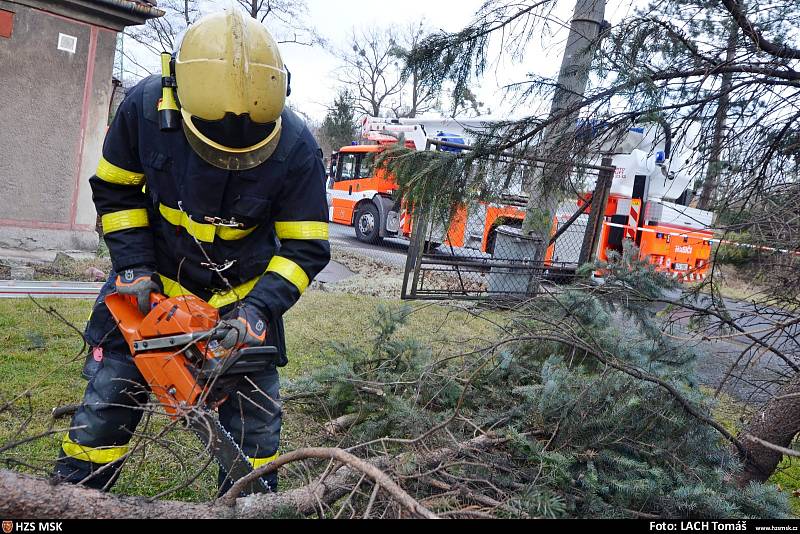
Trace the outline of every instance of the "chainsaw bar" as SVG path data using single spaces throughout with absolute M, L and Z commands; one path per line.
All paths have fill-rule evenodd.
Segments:
M 229 432 L 223 428 L 217 417 L 211 411 L 200 409 L 186 417 L 186 424 L 198 437 L 203 444 L 209 451 L 220 467 L 227 473 L 227 477 L 234 483 L 241 478 L 253 471 L 252 466 L 244 453 Z M 259 477 L 248 484 L 243 490 L 243 494 L 264 493 L 271 491 L 263 479 Z

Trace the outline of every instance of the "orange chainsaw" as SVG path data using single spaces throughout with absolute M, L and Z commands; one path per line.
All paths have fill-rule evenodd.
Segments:
M 246 456 L 233 438 L 220 424 L 212 410 L 226 399 L 228 389 L 246 375 L 260 372 L 276 359 L 277 349 L 273 346 L 223 348 L 218 341 L 228 332 L 221 324 L 218 310 L 193 294 L 168 298 L 159 294 L 151 294 L 151 308 L 146 316 L 141 313 L 134 297 L 113 293 L 105 296 L 105 301 L 131 351 L 135 364 L 160 404 L 173 419 L 181 418 L 196 434 L 232 480 L 237 480 L 253 470 Z M 259 479 L 250 484 L 244 493 L 261 493 L 269 491 L 265 483 Z

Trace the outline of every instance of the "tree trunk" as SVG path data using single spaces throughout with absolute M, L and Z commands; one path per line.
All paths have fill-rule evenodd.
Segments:
M 550 117 L 556 116 L 580 102 L 583 98 L 590 71 L 593 54 L 604 16 L 605 0 L 578 0 L 576 5 L 551 107 Z M 545 244 L 548 239 L 554 213 L 561 198 L 559 181 L 564 179 L 569 171 L 566 165 L 547 164 L 535 167 L 534 175 L 526 185 L 528 200 L 522 231 L 541 238 Z M 541 144 L 536 150 L 541 154 L 546 154 L 549 159 L 568 161 L 572 133 L 579 113 L 575 112 L 555 122 L 544 130 Z
M 351 469 L 343 468 L 320 484 L 315 483 L 282 493 L 253 495 L 237 499 L 234 506 L 226 506 L 216 502 L 202 503 L 192 503 L 180 501 L 155 501 L 140 497 L 120 496 L 70 484 L 52 484 L 45 480 L 7 470 L 0 470 L 0 515 L 5 519 L 15 518 L 106 519 L 207 518 L 270 518 L 280 511 L 289 509 L 303 515 L 313 514 L 321 503 L 331 503 L 349 493 L 351 486 L 357 479 Z
M 752 481 L 762 482 L 767 480 L 775 470 L 783 457 L 782 453 L 752 441 L 747 436 L 752 436 L 781 447 L 789 448 L 796 435 L 800 432 L 800 374 L 795 374 L 791 380 L 753 416 L 747 425 L 740 433 L 738 438 L 748 451 L 748 457 L 744 462 L 744 468 L 737 481 L 743 486 Z
M 412 105 L 407 117 L 412 118 L 416 117 L 420 89 L 419 84 L 420 83 L 417 70 L 413 68 L 412 77 Z
M 715 117 L 714 128 L 712 135 L 712 141 L 706 177 L 704 181 L 701 195 L 698 205 L 699 209 L 707 209 L 711 203 L 717 186 L 721 168 L 721 157 L 726 125 L 726 117 L 730 107 L 730 92 L 733 76 L 732 72 L 727 72 L 722 75 L 720 90 L 721 94 L 717 106 Z M 738 35 L 738 27 L 734 21 L 730 29 L 726 53 L 726 63 L 732 63 L 736 56 Z
M 0 516 L 4 519 L 31 518 L 86 519 L 225 518 L 252 519 L 266 519 L 286 510 L 292 510 L 302 515 L 309 515 L 318 511 L 320 503 L 330 504 L 350 493 L 354 484 L 363 476 L 360 471 L 343 466 L 320 483 L 316 481 L 302 487 L 275 494 L 252 495 L 236 499 L 234 506 L 227 506 L 218 501 L 207 503 L 191 503 L 180 501 L 154 501 L 140 497 L 120 496 L 69 484 L 55 484 L 43 479 L 6 470 L 0 470 Z M 390 470 L 395 466 L 418 465 L 420 469 L 429 469 L 464 453 L 491 448 L 506 440 L 482 435 L 467 441 L 423 454 L 407 453 L 394 457 L 386 456 L 370 459 L 369 463 L 381 470 Z

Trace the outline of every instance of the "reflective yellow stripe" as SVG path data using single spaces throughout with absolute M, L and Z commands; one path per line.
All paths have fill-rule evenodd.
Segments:
M 132 228 L 145 227 L 149 226 L 148 214 L 145 208 L 134 209 L 119 211 L 106 214 L 101 217 L 101 222 L 104 234 L 108 234 L 113 232 Z
M 169 297 L 173 297 L 187 295 L 192 295 L 193 293 L 185 288 L 176 281 L 171 279 L 161 274 L 158 275 L 162 283 L 164 290 L 164 294 Z
M 275 222 L 275 228 L 277 236 L 280 240 L 289 239 L 308 240 L 312 239 L 327 240 L 329 236 L 328 223 L 324 222 L 308 221 L 299 221 L 297 222 Z
M 265 272 L 274 272 L 285 278 L 295 285 L 302 294 L 310 282 L 308 277 L 299 265 L 283 257 L 274 256 Z M 235 287 L 231 290 L 213 295 L 208 301 L 211 306 L 219 308 L 232 304 L 245 297 L 255 286 L 262 277 L 258 276 Z M 164 290 L 164 294 L 171 297 L 194 294 L 177 282 L 160 273 L 159 274 Z
M 245 237 L 254 231 L 258 227 L 254 226 L 254 227 L 243 229 L 239 229 L 227 227 L 216 227 L 216 233 L 221 239 L 226 240 L 237 240 L 241 239 Z
M 243 298 L 254 288 L 256 284 L 261 278 L 261 276 L 259 276 L 232 288 L 233 289 L 223 293 L 219 293 L 212 296 L 207 303 L 216 308 L 221 308 L 227 305 L 232 304 Z
M 279 457 L 279 453 L 277 452 L 273 455 L 268 457 L 262 458 L 252 458 L 248 457 L 248 461 L 250 462 L 254 469 L 256 469 L 275 460 Z
M 303 269 L 299 265 L 292 261 L 281 256 L 274 256 L 267 267 L 267 272 L 273 272 L 281 276 L 296 286 L 301 294 L 305 291 L 310 282 L 309 278 Z
M 62 446 L 64 453 L 73 458 L 98 464 L 106 464 L 117 460 L 127 454 L 129 449 L 128 445 L 122 446 L 98 447 L 96 448 L 84 446 L 76 443 L 70 439 L 68 435 L 65 435 L 62 441 Z
M 254 231 L 256 227 L 245 229 L 238 229 L 197 222 L 191 219 L 186 212 L 161 204 L 159 204 L 159 211 L 165 220 L 175 226 L 181 226 L 185 228 L 191 236 L 200 241 L 211 243 L 217 235 L 224 240 L 237 240 L 245 237 Z
M 187 213 L 167 206 L 163 204 L 159 204 L 159 211 L 166 221 L 175 226 L 181 226 L 185 228 L 190 235 L 203 242 L 213 242 L 215 234 L 215 227 L 207 224 L 198 223 L 189 218 Z
M 120 185 L 139 186 L 145 182 L 145 177 L 143 173 L 139 173 L 126 170 L 109 162 L 103 157 L 101 157 L 96 173 L 98 177 L 107 182 Z
M 216 308 L 221 308 L 227 305 L 232 304 L 245 297 L 253 288 L 262 276 L 257 277 L 235 287 L 231 290 L 213 295 L 208 301 L 210 305 Z M 192 295 L 193 293 L 175 281 L 159 273 L 164 289 L 164 294 L 171 297 L 186 295 Z

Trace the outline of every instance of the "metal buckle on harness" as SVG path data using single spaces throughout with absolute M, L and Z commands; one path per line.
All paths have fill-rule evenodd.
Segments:
M 202 262 L 200 265 L 211 270 L 215 272 L 220 273 L 228 269 L 234 265 L 237 260 L 229 260 L 222 264 L 219 264 L 211 262 Z
M 216 226 L 232 228 L 243 228 L 244 224 L 236 221 L 235 218 L 227 219 L 227 220 L 219 217 L 205 216 L 204 221 L 213 225 Z

